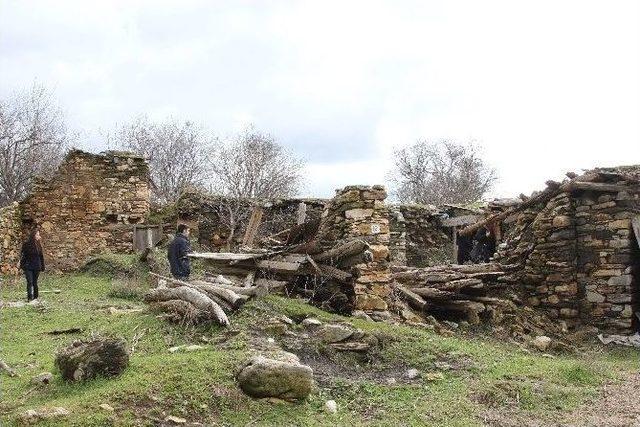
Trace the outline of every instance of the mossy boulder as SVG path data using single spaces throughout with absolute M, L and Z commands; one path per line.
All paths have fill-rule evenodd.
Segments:
M 237 376 L 237 380 L 242 390 L 249 396 L 260 398 L 272 397 L 296 401 L 306 399 L 314 387 L 313 370 L 308 366 L 304 365 L 293 359 L 283 360 L 268 359 L 262 356 L 256 356 L 247 361 L 241 368 Z
M 88 340 L 77 340 L 57 352 L 55 359 L 55 364 L 64 379 L 68 381 L 82 381 L 92 379 L 98 377 L 112 377 L 121 374 L 128 365 L 129 361 L 129 354 L 127 350 L 126 343 L 123 339 L 115 338 L 94 337 Z

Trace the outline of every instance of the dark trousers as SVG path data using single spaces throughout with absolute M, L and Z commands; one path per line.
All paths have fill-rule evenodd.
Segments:
M 28 301 L 38 298 L 38 278 L 40 271 L 36 270 L 24 270 L 25 275 L 27 282 L 27 293 Z

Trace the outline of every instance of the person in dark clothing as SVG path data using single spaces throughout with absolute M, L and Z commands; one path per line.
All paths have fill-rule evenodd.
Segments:
M 45 271 L 45 266 L 43 252 L 41 244 L 41 237 L 38 229 L 34 229 L 30 234 L 28 239 L 22 245 L 20 261 L 20 267 L 24 272 L 27 283 L 27 299 L 30 301 L 38 298 L 38 279 L 40 272 Z
M 168 247 L 168 258 L 170 265 L 171 274 L 177 279 L 183 280 L 188 279 L 191 271 L 189 259 L 187 255 L 191 250 L 190 242 L 188 238 L 190 231 L 187 225 L 183 224 L 179 224 L 177 228 L 177 234 Z

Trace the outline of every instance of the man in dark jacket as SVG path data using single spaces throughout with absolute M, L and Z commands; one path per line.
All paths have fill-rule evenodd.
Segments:
M 187 255 L 191 250 L 190 242 L 188 238 L 190 230 L 186 224 L 179 224 L 177 228 L 177 233 L 175 237 L 169 245 L 168 250 L 168 258 L 170 265 L 171 274 L 177 279 L 184 280 L 188 279 L 191 271 L 190 268 L 190 262 Z

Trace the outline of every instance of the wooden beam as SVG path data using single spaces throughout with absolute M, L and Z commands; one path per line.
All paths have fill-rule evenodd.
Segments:
M 258 228 L 262 220 L 263 213 L 263 209 L 259 206 L 255 206 L 252 211 L 252 213 L 243 238 L 242 245 L 245 247 L 250 247 L 253 245 L 255 238 L 257 234 Z
M 188 254 L 189 257 L 196 258 L 204 259 L 214 261 L 242 261 L 246 260 L 257 259 L 269 255 L 268 253 L 264 254 L 233 253 L 199 253 L 193 252 Z
M 483 218 L 479 215 L 465 215 L 463 216 L 453 217 L 444 219 L 440 221 L 441 225 L 444 227 L 455 227 L 468 225 L 473 224 Z

